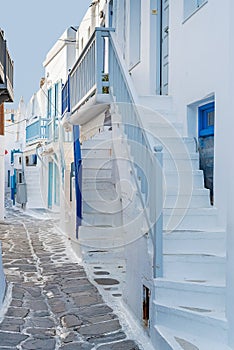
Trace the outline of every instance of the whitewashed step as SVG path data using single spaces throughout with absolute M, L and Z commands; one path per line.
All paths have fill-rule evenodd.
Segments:
M 88 202 L 91 201 L 97 201 L 95 200 L 104 201 L 111 201 L 111 202 L 116 200 L 118 196 L 117 197 L 117 193 L 112 189 L 114 188 L 101 189 L 89 188 L 84 189 L 82 186 L 82 199 Z
M 191 174 L 191 172 L 187 172 L 178 174 L 178 172 L 176 171 L 169 171 L 165 170 L 163 174 L 164 174 L 165 184 L 166 182 L 166 187 L 172 188 L 176 188 L 180 185 L 181 186 L 182 185 L 181 180 L 186 178 L 190 181 L 192 181 L 193 188 L 204 188 L 204 180 L 203 171 L 201 170 L 193 170 Z
M 191 154 L 183 153 L 178 153 L 172 154 L 164 153 L 163 156 L 163 166 L 165 169 L 165 171 L 176 171 L 180 173 L 181 172 L 189 172 L 195 170 L 199 170 L 199 155 L 196 153 Z
M 188 137 L 171 137 L 164 136 L 166 137 L 162 137 L 159 139 L 155 138 L 155 144 L 161 143 L 165 151 L 169 151 L 175 153 L 183 153 L 189 151 L 187 152 L 196 153 L 197 151 L 197 146 L 194 138 Z
M 232 350 L 227 345 L 222 342 L 213 341 L 213 337 L 210 338 L 197 336 L 198 335 L 190 334 L 186 333 L 187 326 L 184 330 L 180 331 L 163 326 L 159 325 L 159 326 L 154 325 L 154 331 L 153 338 L 155 339 L 155 343 L 157 347 L 157 349 L 162 350 L 222 350 Z
M 215 310 L 220 312 L 225 310 L 225 285 L 217 285 L 197 282 L 197 283 L 178 281 L 168 280 L 164 278 L 158 278 L 154 280 L 155 294 L 156 302 L 160 304 L 168 305 L 168 304 L 177 306 L 177 307 L 181 306 L 201 309 L 214 311 Z
M 84 167 L 82 170 L 82 176 L 85 178 L 96 179 L 98 180 L 102 178 L 103 179 L 109 179 L 110 181 L 112 173 L 112 169 L 110 168 L 102 168 L 98 169 L 94 168 L 90 168 Z
M 103 158 L 110 159 L 112 155 L 112 149 L 111 147 L 105 148 L 101 148 L 95 147 L 97 148 L 82 148 L 81 151 L 82 156 L 83 160 L 85 158 L 91 157 L 89 158 Z
M 163 249 L 165 254 L 202 254 L 225 254 L 226 248 L 226 233 L 223 231 L 218 232 L 216 231 L 175 231 L 167 234 L 166 231 L 163 235 Z
M 212 281 L 219 283 L 225 283 L 226 264 L 226 260 L 225 256 L 221 256 L 208 254 L 164 254 L 164 276 L 166 279 L 170 279 L 178 281 L 203 281 L 207 282 Z
M 89 200 L 88 202 L 84 200 L 82 202 L 83 213 L 93 214 L 100 213 L 107 213 L 111 214 L 120 213 L 120 212 L 122 208 L 121 203 L 119 199 L 113 201 L 107 200 Z
M 114 223 L 116 220 L 116 218 L 117 214 L 107 213 L 100 213 L 96 212 L 98 213 L 83 213 L 82 224 L 84 226 L 95 226 L 106 227 L 104 226 L 110 227 L 115 226 Z
M 164 208 L 186 208 L 187 206 L 190 208 L 207 208 L 211 207 L 210 203 L 209 194 L 209 190 L 202 188 L 204 189 L 195 189 L 189 188 L 186 193 L 181 193 L 180 194 L 179 189 L 180 188 L 171 190 L 173 189 L 168 188 L 165 192 L 164 197 Z M 180 189 L 183 190 L 183 188 Z
M 183 132 L 183 125 L 180 123 L 173 123 L 171 124 L 166 122 L 156 122 L 158 121 L 152 122 L 152 116 L 150 120 L 150 122 L 146 122 L 144 125 L 145 129 L 149 132 L 155 137 L 181 137 L 181 136 Z
M 172 110 L 172 105 L 173 101 L 171 96 L 153 95 L 146 95 L 144 96 L 140 96 L 138 97 L 139 105 L 143 107 L 145 106 L 148 108 L 155 110 L 166 110 L 164 111 Z
M 215 229 L 217 226 L 217 208 L 188 208 L 180 209 L 182 208 L 169 209 L 165 208 L 163 211 L 164 215 L 163 218 L 163 222 L 164 230 L 170 231 L 179 230 L 200 230 L 202 231 Z
M 175 331 L 185 331 L 195 336 L 209 340 L 215 343 L 225 344 L 227 341 L 227 322 L 225 318 L 223 313 L 217 314 L 208 313 L 200 312 L 196 312 L 192 311 L 165 305 L 154 302 L 155 306 L 156 318 L 155 324 L 169 328 L 173 329 Z
M 82 159 L 83 167 L 86 168 L 94 168 L 98 169 L 103 168 L 108 169 L 112 168 L 113 162 L 113 160 L 111 159 L 100 158 L 94 157 L 96 158 L 88 157 L 87 157 Z
M 108 149 L 112 147 L 112 141 L 111 139 L 99 138 L 94 138 L 83 142 L 81 146 L 86 149 L 101 148 L 101 149 L 106 148 Z
M 79 234 L 78 232 L 79 240 L 79 244 L 90 247 L 95 248 L 103 248 L 101 249 L 120 247 L 123 245 L 124 239 L 124 232 L 122 228 L 123 227 L 108 227 L 100 226 L 102 227 L 94 226 L 81 226 L 79 229 Z
M 111 180 L 107 181 L 106 179 L 98 179 L 100 180 L 92 179 L 87 179 L 83 178 L 82 181 L 82 191 L 91 190 L 99 191 L 104 190 L 110 190 L 115 191 L 115 186 Z

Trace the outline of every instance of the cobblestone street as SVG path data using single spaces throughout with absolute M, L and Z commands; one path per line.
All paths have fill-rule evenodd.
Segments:
M 130 350 L 139 349 L 135 341 L 128 339 L 112 309 L 104 302 L 96 287 L 88 280 L 84 268 L 68 256 L 65 242 L 62 237 L 55 232 L 52 220 L 41 220 L 30 217 L 15 210 L 8 209 L 6 221 L 0 224 L 0 237 L 2 244 L 4 269 L 7 281 L 7 299 L 9 303 L 0 325 L 0 349 L 5 350 L 9 349 L 46 350 L 62 349 L 67 350 L 87 350 L 91 349 L 108 350 Z

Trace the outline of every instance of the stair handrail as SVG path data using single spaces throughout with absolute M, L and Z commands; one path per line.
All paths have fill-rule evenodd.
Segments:
M 113 96 L 115 103 L 119 103 L 118 107 L 124 111 L 124 106 L 122 108 L 121 103 L 130 104 L 131 110 L 126 111 L 126 117 L 129 118 L 129 114 L 133 112 L 134 118 L 129 125 L 125 123 L 127 140 L 130 147 L 132 143 L 138 142 L 141 136 L 143 143 L 139 143 L 142 153 L 149 156 L 142 160 L 144 164 L 149 167 L 149 174 L 146 174 L 148 178 L 146 179 L 144 174 L 141 174 L 141 185 L 139 184 L 138 177 L 135 166 L 131 163 L 132 171 L 143 208 L 145 208 L 145 193 L 147 185 L 146 180 L 150 182 L 153 188 L 151 194 L 148 187 L 148 192 L 149 214 L 144 210 L 149 230 L 152 238 L 154 250 L 154 277 L 163 277 L 163 249 L 162 244 L 163 220 L 162 207 L 163 209 L 162 180 L 162 145 L 155 145 L 153 138 L 146 131 L 143 126 L 137 107 L 139 104 L 138 97 L 132 79 L 131 79 L 120 49 L 113 32 L 109 32 L 110 43 L 109 44 L 109 70 L 110 92 Z M 131 154 L 135 163 L 135 159 L 139 156 L 138 152 L 139 146 L 134 157 L 134 148 L 132 147 Z M 156 170 L 156 180 L 153 179 L 153 169 Z M 150 165 L 156 164 L 150 170 Z M 155 213 L 151 212 L 155 209 Z M 115 84 L 117 85 L 115 89 Z

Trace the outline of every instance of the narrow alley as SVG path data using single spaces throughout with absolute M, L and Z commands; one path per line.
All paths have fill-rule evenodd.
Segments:
M 31 217 L 18 210 L 8 209 L 6 215 L 6 220 L 0 223 L 0 232 L 2 243 L 4 269 L 8 286 L 3 311 L 0 317 L 0 350 L 13 349 L 46 350 L 62 349 L 66 350 L 81 349 L 87 350 L 92 349 L 107 350 L 136 350 L 140 347 L 132 340 L 128 339 L 112 309 L 105 303 L 97 289 L 88 279 L 83 267 L 71 257 L 67 253 L 66 243 L 62 236 L 55 232 L 52 220 L 42 220 Z

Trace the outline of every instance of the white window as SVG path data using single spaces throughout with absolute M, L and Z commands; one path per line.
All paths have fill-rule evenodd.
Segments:
M 186 19 L 199 9 L 203 4 L 207 2 L 207 0 L 184 0 L 184 19 Z

